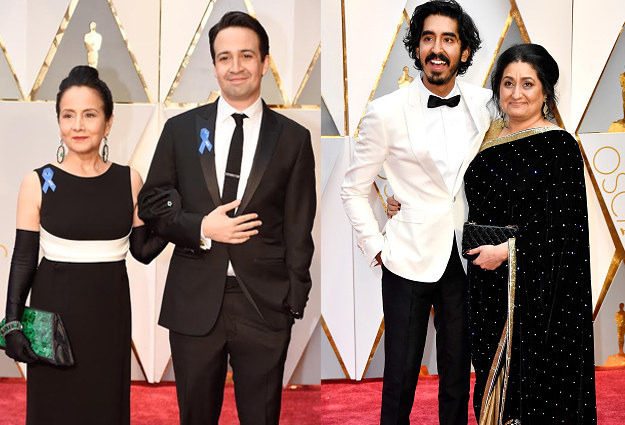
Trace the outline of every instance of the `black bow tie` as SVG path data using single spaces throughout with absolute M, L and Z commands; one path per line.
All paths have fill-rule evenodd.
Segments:
M 429 95 L 427 106 L 429 108 L 435 108 L 441 106 L 455 107 L 459 104 L 460 100 L 460 94 L 447 99 L 444 99 L 433 95 Z

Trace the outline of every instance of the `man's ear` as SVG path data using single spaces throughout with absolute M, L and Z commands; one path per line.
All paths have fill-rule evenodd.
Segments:
M 465 62 L 467 61 L 469 57 L 471 52 L 471 49 L 468 45 L 463 51 L 461 55 L 461 62 Z
M 263 61 L 262 75 L 264 76 L 266 73 L 269 67 L 269 61 L 270 63 L 269 56 L 270 55 L 266 55 Z

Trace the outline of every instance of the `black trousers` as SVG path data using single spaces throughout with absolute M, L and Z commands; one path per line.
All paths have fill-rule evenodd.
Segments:
M 220 314 L 216 324 L 209 334 L 202 336 L 190 336 L 171 331 L 169 335 L 175 376 L 181 425 L 217 425 L 222 405 L 228 355 L 233 372 L 235 398 L 240 425 L 275 425 L 279 423 L 284 365 L 291 332 L 291 323 L 282 328 L 272 328 L 261 318 L 244 295 L 229 279 Z
M 402 425 L 411 423 L 409 418 L 413 403 L 426 339 L 430 310 L 434 308 L 434 324 L 437 332 L 436 339 L 439 380 L 439 421 L 441 425 L 466 425 L 468 420 L 468 409 L 470 378 L 470 346 L 467 295 L 467 279 L 454 241 L 446 270 L 438 282 L 430 283 L 412 281 L 394 274 L 383 266 L 382 289 L 385 324 L 385 364 L 380 425 Z

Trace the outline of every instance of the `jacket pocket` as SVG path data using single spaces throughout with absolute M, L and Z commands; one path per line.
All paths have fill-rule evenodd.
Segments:
M 392 220 L 411 223 L 424 223 L 424 212 L 421 210 L 410 208 L 406 208 L 402 207 L 398 214 L 391 219 Z

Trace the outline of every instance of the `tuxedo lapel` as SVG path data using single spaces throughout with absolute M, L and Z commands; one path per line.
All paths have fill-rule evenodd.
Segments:
M 475 156 L 490 125 L 490 115 L 482 99 L 478 96 L 472 96 L 472 91 L 464 86 L 461 82 L 458 82 L 458 87 L 470 112 L 471 117 L 478 131 L 476 137 L 471 143 L 467 154 L 464 159 L 459 172 L 458 177 L 454 185 L 454 193 L 456 193 L 460 188 L 464 179 L 464 174 L 468 166 Z
M 482 98 L 475 91 L 474 87 L 472 91 L 470 87 L 465 86 L 462 82 L 458 82 L 457 86 L 469 110 L 472 119 L 481 136 L 477 138 L 481 141 L 485 132 L 490 127 L 490 116 Z
M 215 127 L 217 102 L 208 105 L 196 114 L 195 119 L 195 144 L 198 150 L 203 176 L 212 200 L 215 206 L 221 205 L 221 201 L 215 169 Z M 201 154 L 199 151 L 202 141 L 200 134 L 203 128 L 209 131 L 208 139 L 213 145 L 210 150 L 205 148 Z
M 267 168 L 269 162 L 273 154 L 277 140 L 279 136 L 281 128 L 281 124 L 275 117 L 275 113 L 269 109 L 263 101 L 263 115 L 260 129 L 258 142 L 251 169 L 241 203 L 237 210 L 237 214 L 242 214 L 257 189 L 260 182 Z
M 446 185 L 442 176 L 430 154 L 425 138 L 422 107 L 419 94 L 418 82 L 413 82 L 408 89 L 408 100 L 404 107 L 405 117 L 409 140 L 413 153 L 416 159 L 421 165 L 423 169 L 438 186 L 445 191 L 449 190 Z

